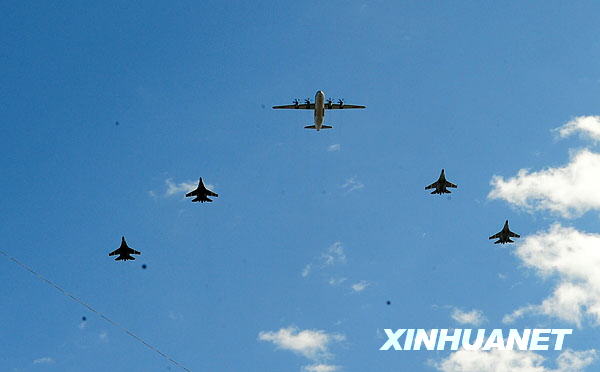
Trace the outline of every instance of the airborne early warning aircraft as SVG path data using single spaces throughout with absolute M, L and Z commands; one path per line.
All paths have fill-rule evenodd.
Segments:
M 457 185 L 454 184 L 446 180 L 445 175 L 445 171 L 446 170 L 442 169 L 439 179 L 435 182 L 425 187 L 425 191 L 426 190 L 434 188 L 436 189 L 430 194 L 438 194 L 451 193 L 451 191 L 447 190 L 447 187 L 452 188 L 457 188 Z
M 130 255 L 133 254 L 140 255 L 141 253 L 129 247 L 126 242 L 124 236 L 122 238 L 121 245 L 118 249 L 110 253 L 109 252 L 109 256 L 119 255 L 115 260 L 134 260 L 136 259 Z
M 198 187 L 194 190 L 190 192 L 185 195 L 187 197 L 195 196 L 197 197 L 192 200 L 192 202 L 198 202 L 198 201 L 202 203 L 207 202 L 211 202 L 213 201 L 206 196 L 210 196 L 217 197 L 219 195 L 207 189 L 204 185 L 201 177 L 200 176 Z
M 488 238 L 491 239 L 499 239 L 493 243 L 498 244 L 513 243 L 514 241 L 510 239 L 511 237 L 516 238 L 520 238 L 520 235 L 513 232 L 509 230 L 509 224 L 508 220 L 506 220 L 502 230 L 496 234 L 493 235 Z
M 328 129 L 333 127 L 331 126 L 323 124 L 326 109 L 363 109 L 367 106 L 353 105 L 349 105 L 344 103 L 343 99 L 339 99 L 335 104 L 331 98 L 325 100 L 325 93 L 322 91 L 317 91 L 315 98 L 315 102 L 311 103 L 308 97 L 303 104 L 297 99 L 294 100 L 292 105 L 273 106 L 273 109 L 297 109 L 314 110 L 314 125 L 305 126 L 306 129 L 315 129 L 318 131 L 322 129 Z

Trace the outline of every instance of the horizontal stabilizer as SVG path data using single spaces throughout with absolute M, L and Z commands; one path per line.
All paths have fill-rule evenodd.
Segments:
M 306 126 L 303 128 L 308 129 L 316 129 L 316 126 L 314 125 L 309 125 L 311 126 Z
M 115 259 L 116 261 L 123 260 L 125 261 L 130 260 L 134 260 L 136 259 L 132 256 L 128 255 L 121 255 Z
M 323 125 L 322 124 L 321 129 L 331 129 L 332 127 L 333 126 Z

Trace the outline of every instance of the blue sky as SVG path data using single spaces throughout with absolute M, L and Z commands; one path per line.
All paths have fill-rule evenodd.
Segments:
M 511 190 L 489 184 L 496 175 L 506 182 L 521 169 L 536 171 L 567 165 L 579 148 L 598 151 L 590 133 L 559 139 L 553 130 L 576 117 L 597 115 L 600 96 L 599 3 L 529 2 L 502 4 L 495 2 L 275 2 L 77 3 L 45 4 L 9 1 L 0 4 L 0 86 L 2 198 L 1 249 L 27 264 L 194 371 L 400 371 L 435 371 L 451 352 L 380 352 L 383 328 L 477 328 L 452 319 L 453 311 L 481 311 L 487 328 L 509 327 L 502 318 L 521 307 L 543 303 L 564 278 L 562 269 L 542 277 L 540 262 L 527 261 L 528 239 L 558 223 L 588 234 L 600 233 L 596 201 L 578 200 L 584 211 L 573 216 L 534 201 L 558 202 L 547 191 L 524 195 L 518 184 Z M 0 369 L 10 371 L 158 371 L 178 368 L 6 259 L 1 264 Z M 540 309 L 518 319 L 511 327 L 576 328 L 564 345 L 578 353 L 599 348 L 596 317 L 585 309 L 581 323 Z M 302 129 L 313 122 L 311 112 L 275 111 L 269 107 L 314 95 L 317 90 L 350 103 L 368 105 L 366 110 L 327 113 L 325 123 L 335 127 L 319 133 Z M 168 182 L 178 185 L 195 182 L 200 175 L 221 196 L 211 204 L 199 205 L 183 199 L 184 190 L 167 196 Z M 442 167 L 459 189 L 450 198 L 430 195 L 422 188 L 436 179 Z M 492 245 L 486 238 L 500 230 L 505 218 L 524 239 L 513 247 Z M 142 254 L 135 262 L 115 262 L 106 255 L 118 246 L 121 234 Z M 320 350 L 281 344 L 282 330 L 321 338 Z M 554 352 L 543 353 L 545 369 L 561 371 Z M 567 181 L 563 195 L 576 193 Z M 533 204 L 519 204 L 519 197 L 531 198 Z M 487 198 L 496 186 L 497 198 Z

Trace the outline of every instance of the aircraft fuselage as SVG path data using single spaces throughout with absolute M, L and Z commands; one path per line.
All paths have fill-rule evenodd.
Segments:
M 319 131 L 322 127 L 325 114 L 325 95 L 323 91 L 317 91 L 315 96 L 314 113 L 314 124 L 317 131 Z

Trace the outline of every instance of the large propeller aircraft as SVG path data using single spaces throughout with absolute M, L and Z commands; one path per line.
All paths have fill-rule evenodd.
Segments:
M 367 106 L 353 105 L 345 104 L 344 99 L 339 99 L 336 104 L 330 97 L 326 101 L 324 91 L 318 91 L 315 96 L 315 102 L 312 104 L 309 98 L 305 99 L 303 104 L 299 99 L 294 99 L 291 105 L 273 106 L 273 109 L 297 109 L 314 110 L 314 124 L 312 125 L 305 126 L 306 129 L 314 129 L 318 131 L 322 129 L 328 129 L 333 127 L 331 126 L 323 124 L 326 109 L 363 109 Z

